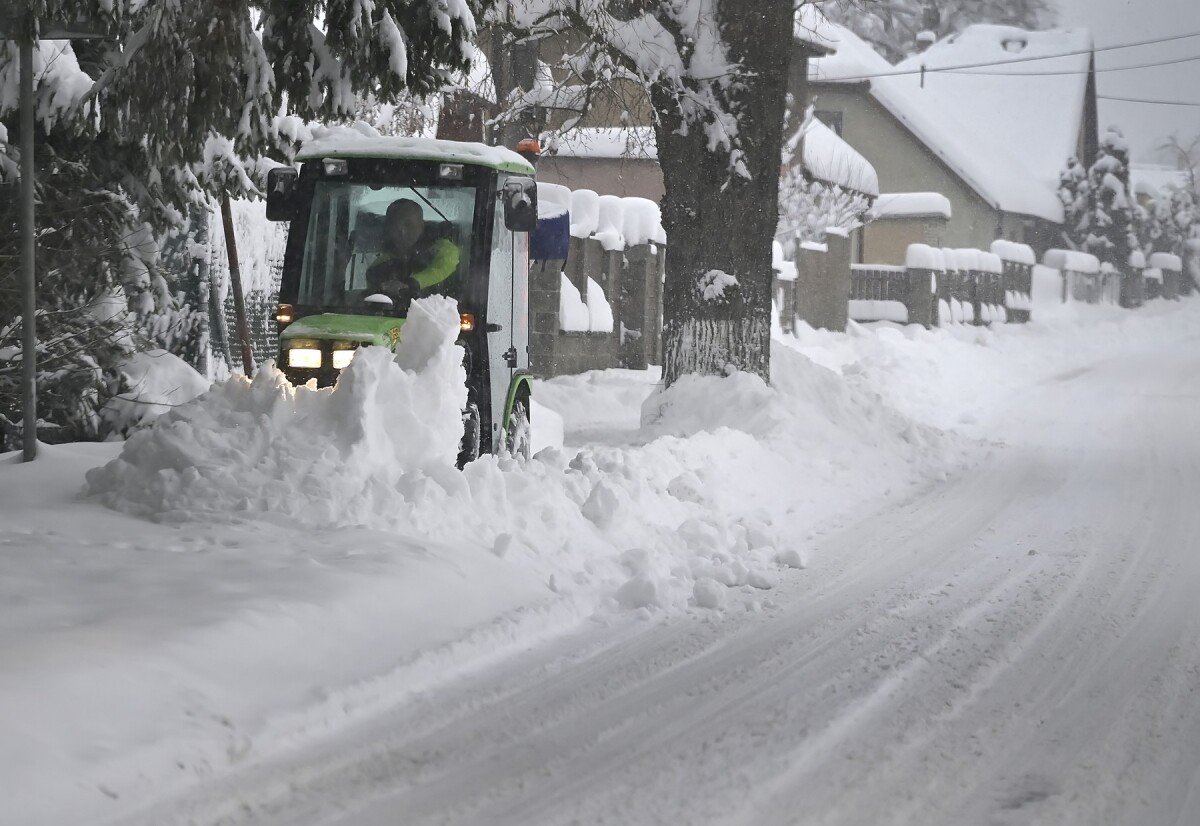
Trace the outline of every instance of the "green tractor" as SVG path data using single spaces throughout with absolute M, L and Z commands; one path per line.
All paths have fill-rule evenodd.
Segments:
M 267 218 L 289 223 L 277 314 L 280 368 L 293 384 L 332 385 L 360 347 L 395 347 L 401 336 L 410 301 L 435 292 L 456 299 L 460 312 L 460 343 L 464 349 L 468 394 L 459 466 L 484 453 L 507 451 L 527 458 L 531 450 L 531 378 L 528 372 L 528 305 L 529 235 L 537 227 L 537 193 L 530 155 L 480 144 L 410 138 L 371 138 L 356 136 L 310 141 L 296 157 L 301 166 L 272 169 L 268 177 Z

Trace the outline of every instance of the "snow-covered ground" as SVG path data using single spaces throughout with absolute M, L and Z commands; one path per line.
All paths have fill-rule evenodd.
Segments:
M 554 380 L 535 392 L 566 421 L 566 448 L 546 450 L 526 466 L 488 457 L 458 474 L 435 439 L 410 449 L 404 431 L 437 434 L 438 398 L 391 421 L 365 411 L 455 366 L 434 330 L 405 366 L 365 358 L 338 392 L 293 391 L 264 370 L 252 386 L 235 378 L 126 444 L 51 446 L 33 466 L 0 456 L 0 728 L 0 793 L 13 823 L 296 823 L 541 822 L 1171 822 L 1165 815 L 1199 811 L 1200 718 L 1190 705 L 1200 644 L 1185 585 L 1200 573 L 1192 556 L 1199 460 L 1191 441 L 1199 366 L 1200 306 L 1194 300 L 1135 312 L 1072 306 L 1027 327 L 926 331 L 881 324 L 839 335 L 810 331 L 775 343 L 772 388 L 751 377 L 684 381 L 648 402 L 656 376 L 622 370 Z

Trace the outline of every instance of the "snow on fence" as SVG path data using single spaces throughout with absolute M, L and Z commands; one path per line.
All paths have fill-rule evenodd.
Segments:
M 620 366 L 643 370 L 649 363 L 661 363 L 661 302 L 666 240 L 657 204 L 647 199 L 601 195 L 588 189 L 572 190 L 560 185 L 539 183 L 539 228 L 531 240 L 530 283 L 530 362 L 533 373 L 546 377 Z
M 1043 264 L 1062 273 L 1062 296 L 1064 302 L 1078 302 L 1096 304 L 1120 304 L 1122 291 L 1121 286 L 1122 275 L 1108 263 L 1102 264 L 1096 256 L 1075 250 L 1051 249 L 1043 255 Z
M 910 277 L 905 267 L 877 265 L 856 265 L 851 265 L 851 290 L 848 309 L 849 318 L 858 321 L 890 321 L 903 324 L 909 323 Z

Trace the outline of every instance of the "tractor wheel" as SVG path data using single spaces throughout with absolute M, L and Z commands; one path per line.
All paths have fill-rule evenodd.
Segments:
M 509 454 L 521 462 L 529 461 L 532 453 L 531 422 L 528 397 L 520 397 L 515 400 L 508 424 L 506 450 Z

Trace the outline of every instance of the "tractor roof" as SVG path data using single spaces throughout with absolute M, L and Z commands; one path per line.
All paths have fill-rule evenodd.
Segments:
M 296 161 L 318 160 L 324 158 L 378 158 L 403 160 L 461 163 L 532 176 L 535 169 L 525 158 L 507 148 L 488 146 L 480 143 L 462 142 L 410 137 L 370 137 L 346 128 L 335 136 L 327 136 L 305 143 L 295 157 Z

